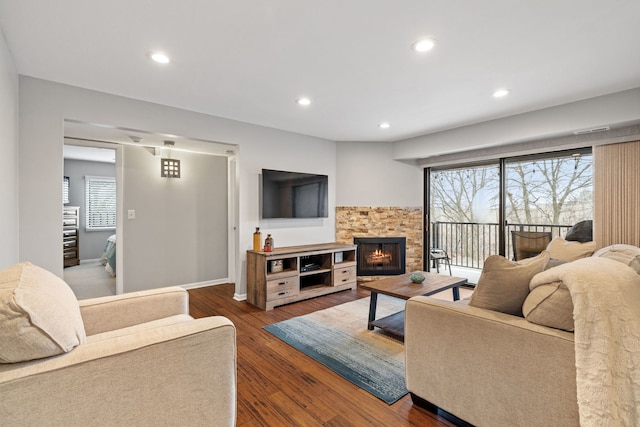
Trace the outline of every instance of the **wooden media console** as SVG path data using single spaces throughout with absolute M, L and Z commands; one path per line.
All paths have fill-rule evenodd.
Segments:
M 251 250 L 247 251 L 247 299 L 249 303 L 265 310 L 271 310 L 277 306 L 344 290 L 356 288 L 356 246 L 333 243 L 277 248 L 271 252 L 255 251 Z

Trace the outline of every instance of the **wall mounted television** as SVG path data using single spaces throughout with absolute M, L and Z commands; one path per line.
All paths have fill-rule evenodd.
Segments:
M 328 218 L 328 176 L 326 175 L 262 169 L 261 182 L 261 218 L 266 219 L 289 218 Z

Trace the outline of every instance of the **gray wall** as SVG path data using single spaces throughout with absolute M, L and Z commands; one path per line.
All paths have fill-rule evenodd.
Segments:
M 17 262 L 19 258 L 18 221 L 18 97 L 18 78 L 12 58 L 1 30 L 0 33 L 0 166 L 0 225 L 0 269 Z
M 112 95 L 32 78 L 20 75 L 19 106 L 19 153 L 20 259 L 28 259 L 62 276 L 62 248 L 59 243 L 61 179 L 63 166 L 62 153 L 65 119 L 185 136 L 190 138 L 236 144 L 239 148 L 236 194 L 238 198 L 237 248 L 238 262 L 236 266 L 236 296 L 242 297 L 246 291 L 245 261 L 247 249 L 252 248 L 252 233 L 257 225 L 265 233 L 273 234 L 277 246 L 284 246 L 335 241 L 335 219 L 337 168 L 337 158 L 335 142 Z M 260 220 L 259 215 L 259 175 L 262 168 L 326 174 L 329 178 L 329 218 L 314 220 Z M 511 122 L 504 118 L 501 126 L 491 123 L 458 133 L 452 131 L 447 141 L 458 135 L 461 141 L 450 142 L 449 151 L 459 150 L 461 144 L 480 139 L 486 143 L 496 135 L 492 127 L 501 130 L 502 139 L 495 138 L 496 143 L 506 140 L 517 143 L 523 136 L 544 135 L 556 126 L 544 127 L 540 120 L 551 112 L 534 113 L 530 119 L 537 124 L 528 129 L 526 117 L 518 116 Z M 632 112 L 622 113 L 611 97 L 601 104 L 587 100 L 588 108 L 583 109 L 576 105 L 556 109 L 553 124 L 562 120 L 562 111 L 567 112 L 567 124 L 597 125 L 613 116 L 627 118 L 637 113 L 637 96 L 630 101 L 622 94 L 620 103 L 631 107 Z M 437 136 L 433 140 L 428 137 L 410 140 L 405 148 L 401 142 L 393 144 L 393 158 L 423 157 L 443 151 Z M 352 179 L 338 184 L 339 189 L 348 188 L 348 193 L 340 197 L 341 205 L 350 205 L 361 200 L 355 197 L 370 186 L 369 180 Z M 372 196 L 371 205 L 389 204 L 397 199 L 394 194 L 381 192 Z M 346 150 L 339 160 L 342 168 L 360 160 L 357 150 Z M 388 175 L 386 179 L 407 187 L 406 173 Z M 386 149 L 375 150 L 381 164 L 385 162 Z M 18 228 L 18 220 L 10 220 L 9 236 Z M 138 264 L 135 268 L 143 270 L 148 266 Z M 580 110 L 587 115 L 578 120 Z M 416 190 L 422 186 L 421 181 L 415 184 Z
M 331 141 L 136 100 L 28 77 L 20 75 L 19 110 L 19 129 L 20 259 L 28 259 L 62 277 L 62 251 L 59 228 L 62 220 L 60 196 L 62 190 L 64 119 L 181 136 L 194 139 L 234 144 L 238 146 L 237 188 L 232 192 L 238 196 L 238 223 L 232 225 L 237 232 L 236 298 L 242 298 L 246 292 L 246 250 L 252 249 L 252 234 L 258 225 L 265 233 L 272 233 L 278 246 L 285 246 L 329 242 L 335 241 L 336 143 Z M 259 216 L 259 176 L 262 168 L 289 170 L 329 175 L 329 218 L 306 220 L 261 220 Z M 141 263 L 134 263 L 135 272 L 127 272 L 137 277 L 143 276 L 150 266 Z M 124 292 L 129 291 L 125 283 Z
M 382 142 L 340 142 L 337 148 L 337 169 L 338 193 L 336 202 L 338 206 L 374 206 L 415 207 L 422 206 L 423 199 L 422 188 L 423 173 L 421 168 L 393 160 L 393 144 Z
M 608 125 L 622 127 L 640 120 L 640 88 L 628 90 L 548 108 L 466 126 L 396 142 L 394 142 L 393 159 L 420 159 L 448 153 L 461 152 L 507 144 L 544 139 L 565 135 L 572 135 L 573 132 Z
M 123 232 L 125 237 L 123 270 L 126 292 L 165 286 L 196 283 L 228 277 L 227 225 L 227 157 L 172 151 L 171 158 L 181 160 L 181 178 L 160 178 L 160 160 L 143 147 L 124 146 L 124 211 L 135 210 L 135 219 L 124 219 Z
M 64 162 L 64 175 L 70 177 L 70 189 L 68 206 L 80 206 L 79 255 L 81 260 L 97 259 L 101 257 L 108 237 L 115 233 L 115 229 L 102 231 L 86 231 L 85 176 L 92 176 L 115 177 L 115 164 L 110 163 L 65 159 Z
M 340 142 L 337 146 L 337 206 L 422 206 L 422 166 L 413 166 L 417 159 L 437 158 L 444 153 L 459 153 L 463 158 L 469 150 L 500 146 L 507 150 L 520 150 L 510 154 L 530 154 L 523 147 L 534 152 L 547 151 L 571 143 L 576 147 L 575 140 L 585 141 L 576 146 L 592 145 L 588 142 L 600 134 L 587 135 L 582 138 L 565 138 L 549 139 L 555 135 L 572 135 L 572 131 L 608 125 L 621 127 L 640 120 L 640 88 L 621 92 L 494 120 L 391 143 L 367 142 Z M 544 144 L 521 143 L 533 140 L 544 140 Z M 466 161 L 477 159 L 475 151 Z M 501 144 L 518 144 L 507 147 Z

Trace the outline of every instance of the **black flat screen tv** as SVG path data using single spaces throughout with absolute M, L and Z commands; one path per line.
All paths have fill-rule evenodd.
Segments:
M 262 169 L 261 184 L 261 216 L 265 219 L 288 218 L 328 218 L 328 176 L 315 174 Z

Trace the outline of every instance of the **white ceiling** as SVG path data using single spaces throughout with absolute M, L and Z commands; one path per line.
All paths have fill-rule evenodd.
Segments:
M 113 0 L 0 0 L 0 23 L 20 74 L 338 141 L 393 141 L 632 88 L 640 86 L 640 0 L 520 0 L 463 1 L 427 0 L 268 0 L 159 0 L 149 1 Z M 409 49 L 413 41 L 426 36 L 436 39 L 437 45 L 431 52 L 418 54 Z M 163 66 L 151 62 L 148 53 L 159 49 L 169 54 L 173 62 Z M 512 90 L 508 98 L 492 99 L 492 91 L 504 87 Z M 294 101 L 303 94 L 313 101 L 307 108 L 301 107 Z M 379 122 L 390 121 L 390 129 L 378 129 Z
M 63 147 L 63 155 L 64 159 L 77 160 L 86 160 L 107 163 L 115 163 L 116 158 L 115 149 L 111 149 L 92 147 L 80 146 L 65 144 Z

